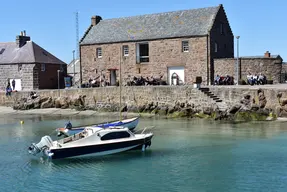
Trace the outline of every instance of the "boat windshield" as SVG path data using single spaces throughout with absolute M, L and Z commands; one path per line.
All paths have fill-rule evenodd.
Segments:
M 116 132 L 112 132 L 108 133 L 101 137 L 101 139 L 102 141 L 107 140 L 117 139 L 128 138 L 131 136 L 129 132 L 125 131 L 114 131 Z

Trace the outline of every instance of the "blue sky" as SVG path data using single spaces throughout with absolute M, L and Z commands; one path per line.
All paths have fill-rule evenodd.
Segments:
M 287 1 L 279 0 L 275 2 L 268 0 L 244 0 L 238 1 L 224 0 L 220 1 L 216 0 L 145 0 L 139 1 L 129 0 L 121 1 L 117 0 L 101 1 L 92 0 L 78 1 L 58 0 L 40 1 L 32 0 L 28 1 L 18 0 L 1 1 L 0 14 L 1 21 L 0 30 L 0 42 L 10 42 L 15 40 L 16 35 L 20 34 L 20 31 L 26 30 L 27 35 L 31 36 L 32 40 L 62 60 L 68 63 L 72 60 L 72 52 L 76 46 L 76 37 L 75 12 L 79 11 L 79 27 L 80 37 L 82 37 L 85 31 L 89 27 L 91 15 L 100 15 L 104 19 L 145 14 L 197 8 L 212 6 L 223 4 L 229 20 L 234 36 L 240 35 L 240 55 L 245 56 L 263 55 L 267 50 L 273 54 L 280 54 L 284 61 L 287 61 L 287 39 L 285 35 L 287 31 L 286 18 L 287 20 Z

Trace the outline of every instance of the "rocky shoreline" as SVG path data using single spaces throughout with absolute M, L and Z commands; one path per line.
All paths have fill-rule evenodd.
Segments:
M 205 118 L 217 120 L 238 121 L 248 121 L 257 120 L 261 121 L 270 120 L 276 120 L 276 118 L 284 116 L 285 109 L 284 106 L 287 101 L 281 101 L 283 104 L 279 109 L 269 109 L 265 107 L 267 102 L 266 98 L 263 91 L 259 89 L 256 96 L 252 98 L 252 95 L 244 95 L 240 102 L 236 103 L 232 106 L 225 110 L 221 110 L 217 105 L 205 106 L 200 106 L 193 103 L 185 102 L 186 103 L 175 102 L 174 104 L 166 105 L 161 105 L 156 102 L 147 103 L 141 106 L 137 106 L 129 104 L 123 104 L 120 110 L 119 103 L 105 103 L 97 102 L 93 105 L 87 105 L 85 101 L 86 95 L 81 95 L 70 97 L 43 97 L 32 92 L 27 98 L 21 98 L 15 101 L 13 107 L 14 110 L 24 111 L 34 109 L 72 109 L 79 112 L 84 111 L 90 111 L 89 114 L 110 112 L 118 113 L 119 111 L 129 113 L 144 114 L 148 116 L 160 116 L 170 118 Z M 277 96 L 280 104 L 280 93 Z

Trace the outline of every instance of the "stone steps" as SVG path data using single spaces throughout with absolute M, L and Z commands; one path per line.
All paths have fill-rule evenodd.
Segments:
M 220 111 L 224 111 L 228 109 L 228 107 L 226 103 L 221 99 L 209 90 L 209 88 L 206 88 L 202 87 L 204 88 L 199 88 L 200 91 L 205 95 L 210 98 L 215 102 L 218 107 Z

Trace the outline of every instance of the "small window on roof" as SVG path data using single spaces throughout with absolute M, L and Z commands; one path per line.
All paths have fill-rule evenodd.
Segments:
M 0 54 L 2 54 L 5 50 L 5 48 L 3 48 L 0 50 Z

